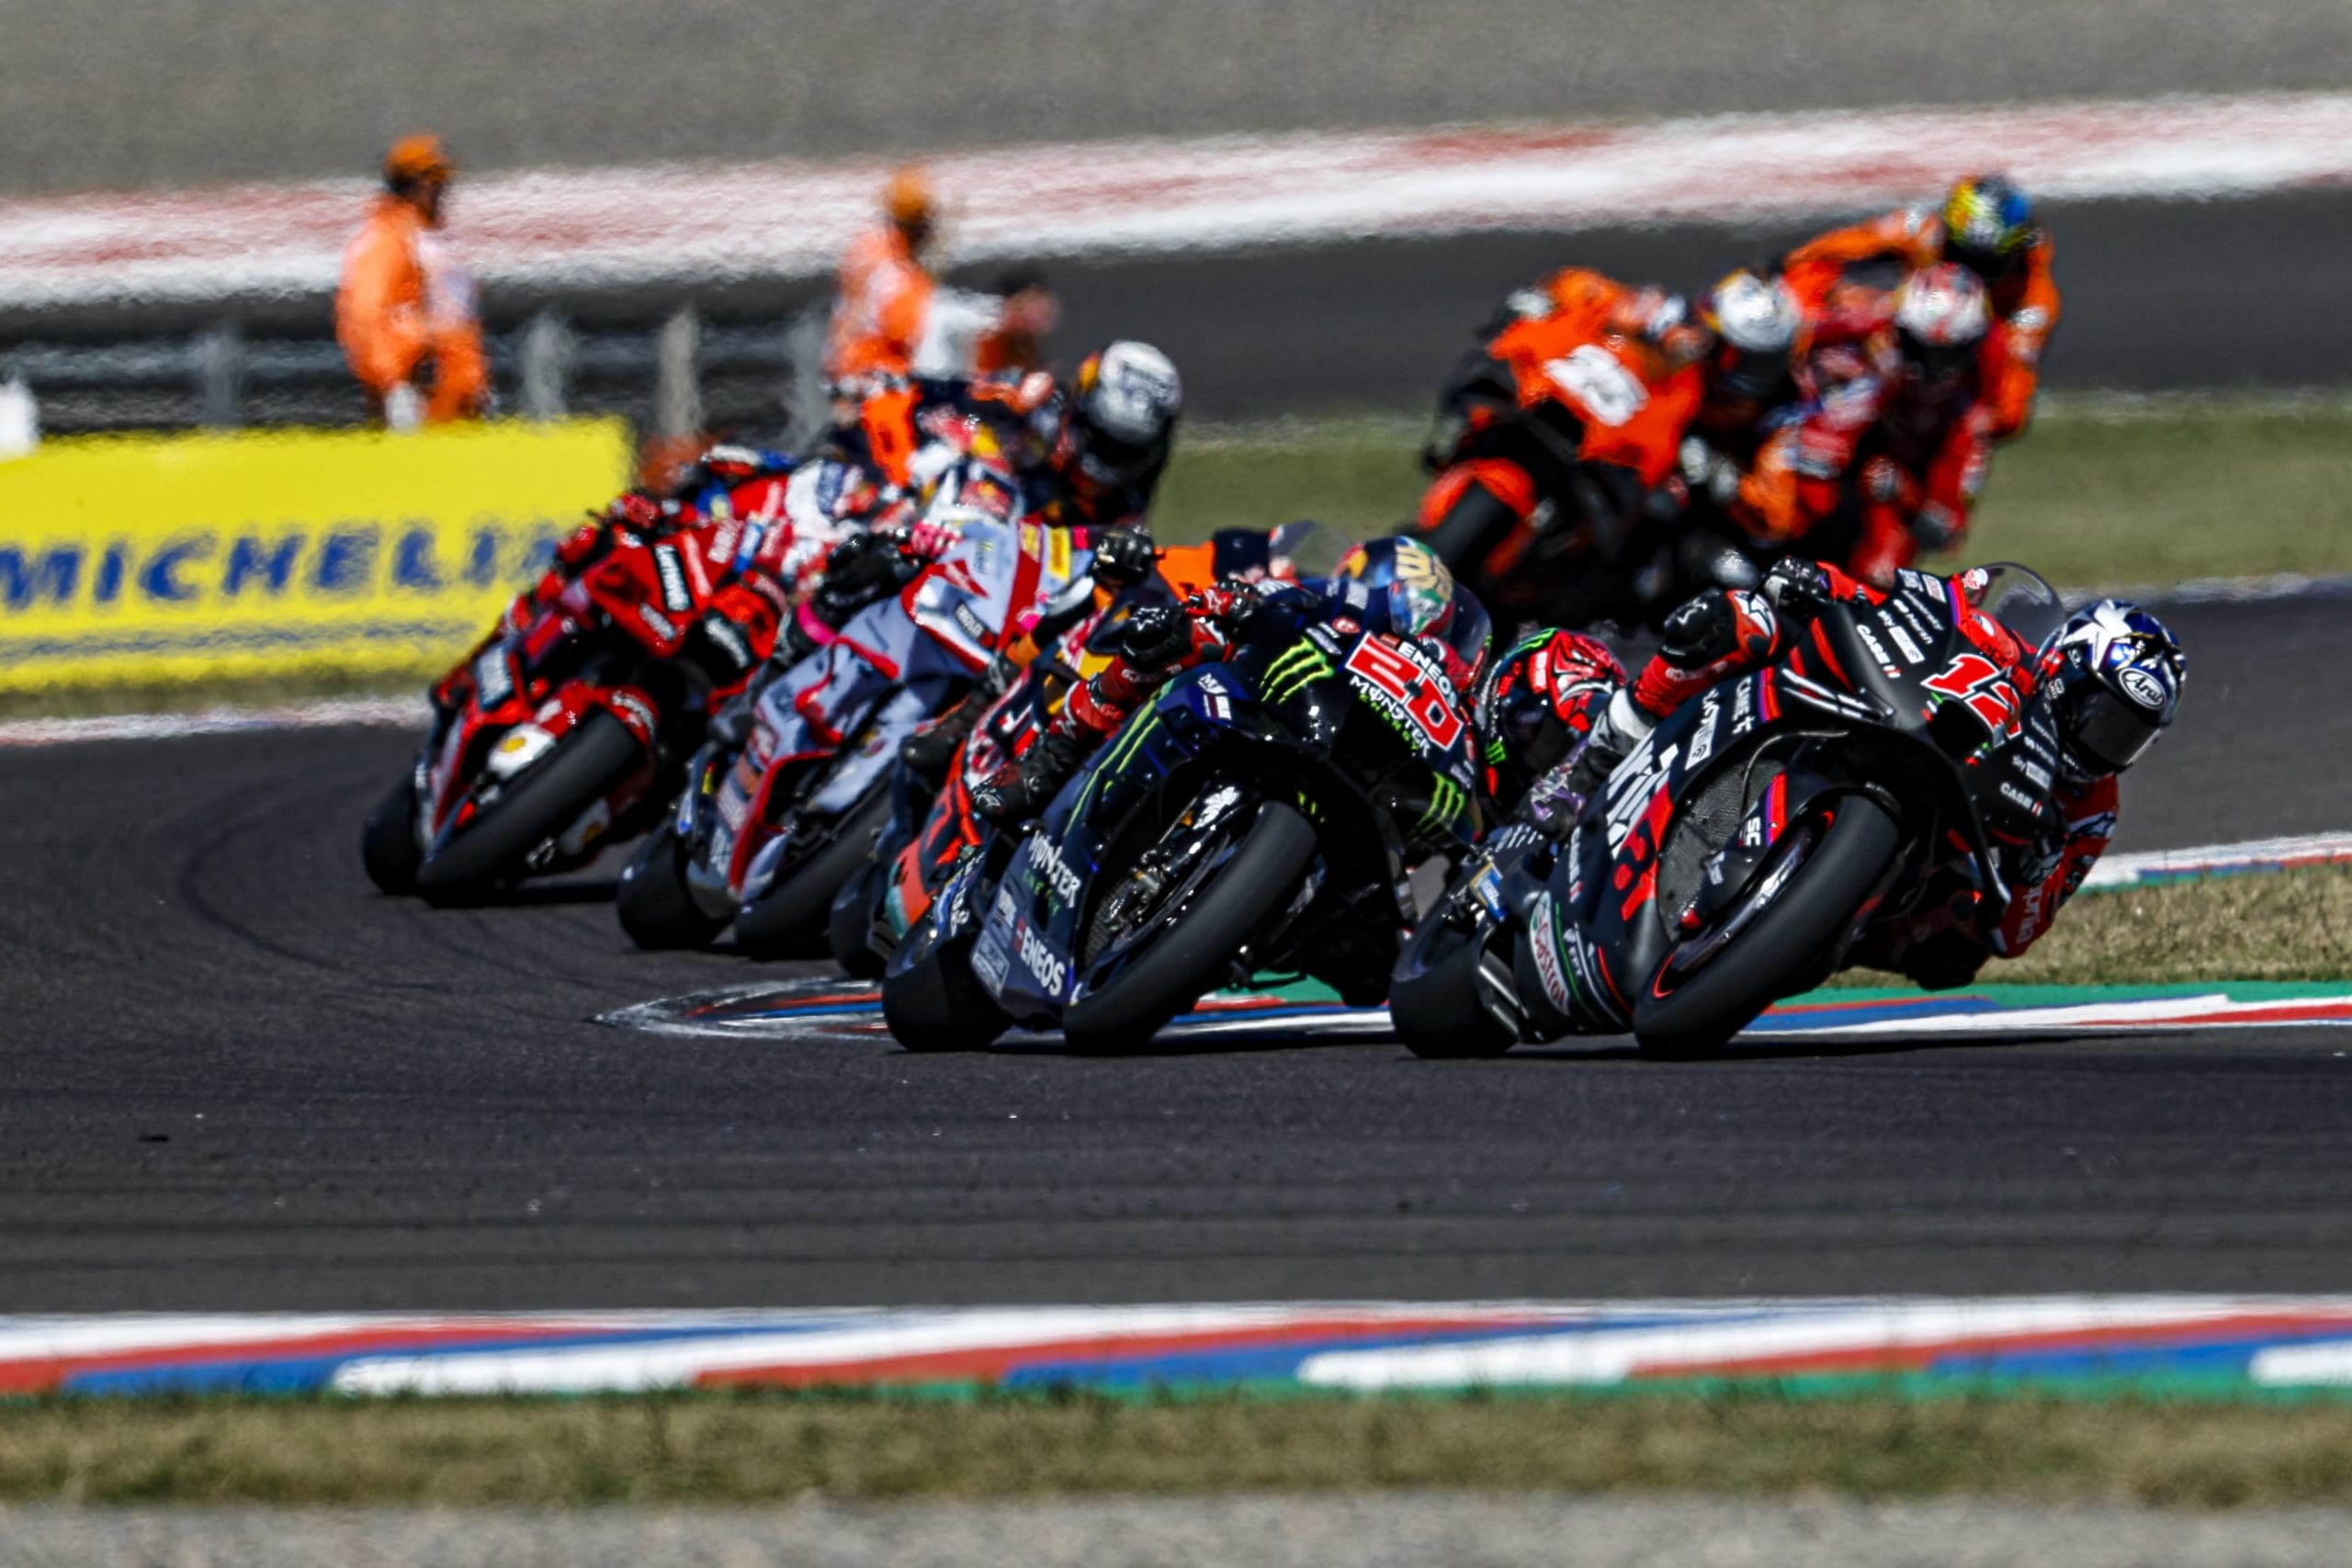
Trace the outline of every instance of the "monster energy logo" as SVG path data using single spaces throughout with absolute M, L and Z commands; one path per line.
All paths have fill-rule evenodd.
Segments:
M 1282 702 L 1307 684 L 1330 673 L 1332 667 L 1328 658 L 1311 645 L 1298 644 L 1284 651 L 1269 668 L 1265 675 L 1263 692 L 1268 702 Z
M 1444 832 L 1467 808 L 1469 802 L 1467 792 L 1453 780 L 1441 776 L 1435 780 L 1428 806 L 1416 823 L 1417 831 L 1424 837 L 1434 837 Z
M 1126 768 L 1145 739 L 1159 724 L 1159 716 L 1156 709 L 1146 709 L 1134 717 L 1114 741 L 1110 750 L 1096 763 L 1076 809 L 1082 811 L 1102 782 Z

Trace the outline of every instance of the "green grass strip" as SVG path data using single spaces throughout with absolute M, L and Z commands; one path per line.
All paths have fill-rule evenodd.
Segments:
M 11 1503 L 524 1506 L 757 1504 L 814 1495 L 856 1499 L 1443 1487 L 1557 1492 L 1692 1491 L 1749 1495 L 1825 1492 L 1873 1498 L 1967 1493 L 2052 1501 L 2100 1498 L 2204 1507 L 2352 1501 L 2352 1403 L 2339 1399 L 2150 1398 L 2136 1391 L 2094 1401 L 2035 1389 L 1912 1397 L 1883 1389 L 1739 1387 L 1627 1393 L 1265 1399 L 977 1396 L 952 1401 L 795 1394 L 693 1394 L 571 1400 L 280 1400 L 40 1401 L 0 1405 L 0 1500 Z

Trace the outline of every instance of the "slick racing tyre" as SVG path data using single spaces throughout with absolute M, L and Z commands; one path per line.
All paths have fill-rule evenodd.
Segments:
M 886 959 L 875 952 L 869 941 L 876 913 L 888 886 L 890 867 L 869 860 L 841 887 L 829 909 L 827 931 L 828 945 L 835 963 L 852 979 L 873 980 L 882 978 Z
M 1820 956 L 1846 931 L 1888 872 L 1900 849 L 1900 827 L 1884 807 L 1863 795 L 1838 797 L 1833 818 L 1802 851 L 1803 859 L 1746 927 L 1703 964 L 1662 990 L 1676 954 L 1671 953 L 1634 1010 L 1633 1026 L 1639 1049 L 1647 1057 L 1681 1060 L 1711 1056 L 1774 1001 L 1812 980 Z
M 888 963 L 881 984 L 885 1021 L 892 1036 L 909 1052 L 935 1053 L 978 1050 L 987 1047 L 1011 1027 L 1011 1021 L 980 985 L 970 965 L 978 931 L 970 927 L 947 941 L 937 940 L 935 929 L 926 920 L 910 931 Z
M 888 787 L 876 786 L 850 808 L 799 858 L 782 868 L 764 894 L 743 908 L 735 919 L 736 945 L 746 956 L 762 959 L 826 957 L 829 952 L 828 931 L 833 897 L 870 855 L 875 840 L 888 819 L 890 808 Z
M 401 896 L 414 893 L 423 852 L 415 838 L 416 801 L 413 776 L 405 773 L 364 820 L 361 838 L 362 861 L 370 881 L 386 895 Z
M 1514 1022 L 1498 1013 L 1487 998 L 1487 988 L 1499 981 L 1506 998 L 1514 986 L 1508 957 L 1489 959 L 1490 931 L 1467 930 L 1433 913 L 1410 938 L 1392 980 L 1389 1006 L 1392 1022 L 1400 1041 L 1417 1055 L 1436 1060 L 1498 1056 L 1518 1043 L 1520 1032 Z M 1498 976 L 1481 973 L 1490 964 L 1499 964 Z
M 644 748 L 620 719 L 602 711 L 591 714 L 513 783 L 453 839 L 424 857 L 416 875 L 417 891 L 435 904 L 461 904 L 481 899 L 523 873 L 526 856 L 571 825 L 583 811 L 619 784 L 645 757 Z
M 1061 1018 L 1064 1037 L 1073 1050 L 1091 1053 L 1138 1048 L 1216 984 L 1236 954 L 1298 885 L 1313 863 L 1317 846 L 1316 830 L 1304 816 L 1285 803 L 1264 802 L 1231 852 L 1170 916 L 1147 910 L 1147 921 L 1164 919 L 1105 985 L 1080 997 Z M 1117 875 L 1104 875 L 1102 886 L 1116 886 Z
M 725 915 L 709 915 L 695 901 L 685 881 L 687 840 L 665 825 L 645 837 L 620 874 L 616 898 L 616 912 L 623 929 L 639 948 L 652 951 L 703 947 L 713 942 L 728 924 Z
M 1483 484 L 1475 482 L 1467 485 L 1441 518 L 1419 539 L 1442 560 L 1456 578 L 1468 584 L 1482 581 L 1487 560 L 1521 520 L 1516 511 Z

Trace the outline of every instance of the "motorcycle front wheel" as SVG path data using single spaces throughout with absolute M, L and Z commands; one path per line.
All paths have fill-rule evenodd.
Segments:
M 892 1036 L 908 1051 L 926 1054 L 980 1050 L 988 1046 L 1010 1028 L 1012 1021 L 979 983 L 970 965 L 977 931 L 968 928 L 953 938 L 939 940 L 930 923 L 922 922 L 910 931 L 888 964 L 881 985 L 885 1021 Z
M 888 789 L 877 786 L 826 828 L 808 852 L 780 870 L 766 890 L 741 909 L 735 920 L 736 945 L 746 955 L 759 960 L 829 956 L 828 929 L 834 896 L 868 859 L 877 834 L 888 821 L 890 806 Z
M 1483 926 L 1468 928 L 1447 919 L 1442 908 L 1426 919 L 1408 942 L 1392 978 L 1389 1004 L 1392 1023 L 1401 1042 L 1416 1055 L 1430 1059 L 1459 1059 L 1500 1056 L 1520 1041 L 1517 1023 L 1500 1015 L 1487 999 L 1487 987 L 1497 981 L 1485 977 L 1494 931 Z M 1507 996 L 1512 984 L 1506 947 L 1498 977 Z
M 1171 915 L 1159 909 L 1144 910 L 1144 922 L 1163 921 L 1147 933 L 1109 981 L 1076 1000 L 1060 1020 L 1065 1038 L 1075 1051 L 1102 1052 L 1140 1047 L 1216 984 L 1236 954 L 1298 885 L 1312 864 L 1318 843 L 1315 829 L 1300 812 L 1284 803 L 1264 802 L 1229 855 L 1213 869 Z M 1106 867 L 1105 886 L 1116 886 Z
M 874 951 L 870 939 L 878 908 L 888 890 L 890 865 L 868 861 L 838 890 L 828 912 L 827 942 L 834 961 L 852 979 L 873 980 L 881 978 L 887 961 Z
M 1792 977 L 1817 974 L 1816 960 L 1851 926 L 1864 903 L 1879 886 L 1901 849 L 1901 829 L 1887 809 L 1865 795 L 1839 796 L 1830 819 L 1802 852 L 1803 858 L 1770 895 L 1751 891 L 1749 897 L 1769 897 L 1770 901 L 1705 964 L 1665 985 L 1676 959 L 1671 953 L 1634 1009 L 1633 1028 L 1644 1056 L 1681 1061 L 1710 1056 L 1792 988 Z
M 434 904 L 461 904 L 480 900 L 522 872 L 525 858 L 577 819 L 587 808 L 616 787 L 647 756 L 643 746 L 627 726 L 608 712 L 593 712 L 485 807 L 457 835 L 424 856 L 416 874 L 417 891 Z
M 402 896 L 413 893 L 423 853 L 415 836 L 416 798 L 413 776 L 405 773 L 364 820 L 361 838 L 363 863 L 370 881 L 385 895 Z
M 688 840 L 665 824 L 645 837 L 623 870 L 616 891 L 616 908 L 622 928 L 639 948 L 650 951 L 695 948 L 709 945 L 727 926 L 726 917 L 709 915 L 695 902 L 685 880 Z

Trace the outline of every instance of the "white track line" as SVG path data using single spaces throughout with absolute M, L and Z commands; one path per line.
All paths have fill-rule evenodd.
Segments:
M 2256 193 L 2352 179 L 2352 94 L 2310 94 L 1984 108 L 1736 116 L 1627 126 L 1570 125 L 1046 145 L 940 156 L 933 168 L 956 207 L 956 257 L 1148 254 L 1357 238 L 1795 216 L 1917 199 L 1970 168 L 2001 166 L 2051 197 L 2191 198 Z M 854 229 L 869 220 L 883 164 L 783 161 L 731 165 L 667 165 L 483 175 L 467 180 L 453 210 L 452 231 L 492 283 L 600 284 L 812 276 L 829 270 Z M 25 199 L 0 204 L 0 302 L 19 306 L 320 291 L 333 288 L 343 246 L 369 197 L 366 182 L 352 180 Z
M 191 712 L 30 719 L 0 722 L 0 747 L 34 747 L 102 740 L 156 740 L 229 733 L 356 726 L 418 728 L 424 724 L 429 709 L 420 697 L 329 700 L 259 708 L 222 706 Z

